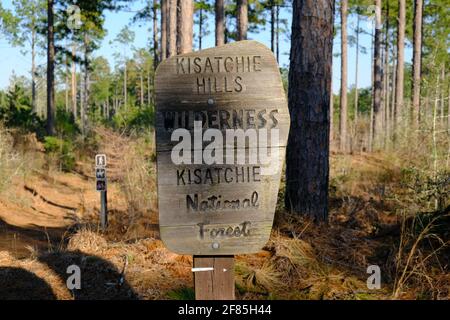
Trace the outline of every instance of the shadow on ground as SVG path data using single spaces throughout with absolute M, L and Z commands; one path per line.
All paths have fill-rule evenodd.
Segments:
M 135 300 L 139 298 L 138 296 L 128 283 L 124 277 L 123 270 L 119 270 L 111 263 L 96 256 L 86 254 L 80 251 L 66 251 L 62 252 L 47 253 L 38 257 L 38 260 L 42 263 L 44 263 L 58 275 L 65 283 L 72 274 L 67 272 L 67 268 L 72 265 L 77 265 L 81 271 L 81 289 L 77 290 L 72 290 L 72 294 L 75 300 Z
M 138 296 L 128 283 L 123 274 L 123 270 L 119 270 L 111 263 L 101 258 L 78 251 L 65 251 L 67 236 L 71 231 L 65 228 L 41 228 L 34 226 L 27 228 L 22 228 L 9 225 L 4 221 L 0 220 L 0 250 L 8 251 L 15 259 L 27 258 L 31 255 L 28 247 L 37 248 L 40 253 L 37 258 L 38 261 L 45 264 L 57 274 L 64 284 L 71 275 L 67 273 L 67 268 L 72 265 L 78 265 L 81 270 L 81 289 L 72 291 L 73 298 L 77 300 L 105 300 L 118 299 L 123 300 L 138 299 Z M 20 268 L 0 267 L 0 299 L 38 299 L 47 300 L 56 298 L 50 286 L 45 280 L 26 270 Z
M 8 267 L 0 267 L 0 300 L 55 300 L 56 298 L 50 286 L 45 281 L 34 274 L 22 268 Z
M 0 251 L 3 250 L 7 251 L 16 258 L 25 258 L 30 256 L 30 252 L 27 248 L 29 247 L 41 250 L 46 250 L 57 247 L 64 244 L 65 240 L 64 237 L 68 230 L 67 228 L 47 228 L 31 225 L 27 228 L 14 226 L 9 224 L 0 218 Z

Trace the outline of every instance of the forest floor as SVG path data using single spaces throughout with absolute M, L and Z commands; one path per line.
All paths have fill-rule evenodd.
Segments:
M 153 150 L 147 148 L 139 141 L 100 128 L 97 133 L 101 141 L 96 152 L 108 154 L 108 200 L 110 224 L 107 233 L 100 232 L 98 227 L 99 193 L 95 191 L 95 181 L 92 157 L 81 158 L 73 172 L 67 173 L 47 165 L 42 148 L 36 140 L 27 157 L 35 162 L 26 175 L 15 176 L 8 187 L 0 195 L 0 299 L 193 299 L 192 257 L 174 254 L 167 250 L 159 239 Z M 410 197 L 402 185 L 402 161 L 386 154 L 360 154 L 351 155 L 331 154 L 330 206 L 330 220 L 328 224 L 317 225 L 308 219 L 287 214 L 279 205 L 270 241 L 259 254 L 236 256 L 236 286 L 239 299 L 450 299 L 450 252 L 447 245 L 448 227 L 442 242 L 429 240 L 426 245 L 413 241 L 409 243 L 406 236 L 407 218 L 401 214 L 404 202 Z M 66 287 L 67 267 L 73 264 L 79 265 L 82 273 L 82 289 L 70 291 Z M 367 288 L 368 265 L 378 265 L 381 271 L 382 289 L 371 290 Z M 283 188 L 280 193 L 280 205 L 283 197 Z

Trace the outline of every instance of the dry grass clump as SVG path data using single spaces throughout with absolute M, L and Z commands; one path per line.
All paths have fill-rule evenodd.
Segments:
M 154 157 L 152 149 L 152 142 L 144 139 L 138 139 L 130 144 L 128 151 L 124 156 L 121 165 L 120 163 L 122 174 L 118 181 L 128 207 L 129 223 L 128 223 L 130 231 L 134 230 L 133 227 L 144 216 L 152 216 L 152 220 L 155 220 L 157 208 L 156 166 L 154 162 Z
M 243 260 L 238 260 L 235 265 L 236 279 L 236 284 L 241 292 L 261 293 L 275 291 L 279 288 L 281 284 L 280 280 L 281 274 L 276 268 L 274 264 L 269 261 L 264 262 L 261 264 L 253 264 Z
M 445 276 L 449 276 L 445 272 L 447 268 L 448 256 L 445 259 L 445 250 L 448 250 L 450 240 L 443 239 L 438 232 L 440 225 L 440 221 L 441 217 L 437 216 L 432 218 L 415 216 L 410 220 L 405 216 L 402 221 L 400 237 L 397 254 L 395 258 L 395 278 L 393 290 L 393 297 L 398 298 L 405 294 L 406 288 L 411 294 L 411 288 L 414 293 L 416 298 L 431 298 L 435 299 L 442 296 L 442 288 L 439 284 Z M 448 288 L 443 294 L 448 293 Z
M 129 283 L 139 295 L 142 299 L 170 299 L 169 293 L 178 288 L 192 287 L 193 283 L 193 279 L 191 271 L 192 262 L 188 257 L 175 254 L 166 249 L 160 240 L 150 239 L 140 240 L 130 244 L 116 243 L 102 254 L 112 260 L 119 256 L 126 256 L 128 260 L 125 276 Z
M 87 253 L 97 254 L 101 252 L 107 248 L 108 244 L 105 238 L 100 234 L 86 228 L 82 228 L 70 237 L 67 247 L 67 250 L 72 251 L 81 251 Z
M 309 266 L 313 267 L 317 266 L 317 260 L 310 245 L 306 242 L 299 239 L 293 239 L 287 238 L 277 237 L 272 240 L 274 244 L 276 257 L 280 259 L 286 260 L 292 268 Z

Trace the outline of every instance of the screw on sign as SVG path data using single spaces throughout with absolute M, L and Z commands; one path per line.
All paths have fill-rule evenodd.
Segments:
M 234 297 L 233 255 L 259 252 L 270 238 L 290 123 L 286 98 L 276 60 L 269 48 L 255 41 L 240 41 L 231 44 L 172 57 L 162 62 L 157 69 L 155 79 L 156 101 L 156 141 L 158 176 L 158 196 L 161 238 L 167 247 L 177 253 L 204 257 L 197 265 L 194 261 L 196 292 L 197 299 L 229 299 Z M 213 279 L 215 285 L 203 286 L 204 291 L 196 290 L 202 280 Z M 198 271 L 211 268 L 215 271 Z

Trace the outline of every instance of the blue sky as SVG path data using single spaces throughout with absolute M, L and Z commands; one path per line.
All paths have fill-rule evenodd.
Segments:
M 17 75 L 24 75 L 28 77 L 30 73 L 31 63 L 31 58 L 29 54 L 22 55 L 22 49 L 13 47 L 0 34 L 0 61 L 2 61 L 0 77 L 0 89 L 4 89 L 8 86 L 9 80 L 13 72 Z M 118 12 L 106 12 L 105 29 L 109 32 L 103 41 L 100 49 L 96 51 L 94 55 L 107 57 L 111 64 L 114 65 L 113 53 L 120 49 L 110 44 L 122 27 L 129 24 L 136 11 L 146 5 L 147 1 L 140 0 L 135 2 L 129 10 Z M 366 54 L 360 54 L 359 65 L 359 82 L 358 87 L 366 87 L 370 86 L 371 78 L 371 63 L 370 58 L 371 36 L 369 34 L 360 36 L 360 44 L 368 49 Z M 136 37 L 132 46 L 139 48 L 146 47 L 150 41 L 151 33 L 149 30 L 151 23 L 150 22 L 142 22 L 130 25 L 131 29 L 135 31 Z M 348 47 L 348 84 L 350 88 L 354 85 L 355 71 L 355 47 Z M 286 67 L 289 63 L 289 51 L 290 47 L 289 40 L 283 35 L 280 39 L 280 65 Z M 333 92 L 338 93 L 340 84 L 340 57 L 333 57 Z M 259 41 L 270 47 L 270 29 L 267 25 L 265 29 L 258 33 L 249 33 L 249 38 L 255 40 Z M 214 16 L 209 16 L 209 26 L 210 34 L 203 38 L 203 48 L 214 47 Z M 288 26 L 290 29 L 292 12 L 287 12 L 281 11 L 281 18 L 288 20 Z M 338 35 L 334 41 L 334 53 L 339 55 L 340 49 L 340 38 Z M 353 33 L 354 26 L 356 23 L 354 17 L 349 17 L 349 36 Z M 408 63 L 411 59 L 411 50 L 407 44 L 405 58 Z M 37 63 L 43 65 L 46 63 L 46 56 L 38 56 Z M 370 28 L 370 23 L 362 21 L 360 26 L 369 32 Z M 2 0 L 3 6 L 12 9 L 11 0 Z

